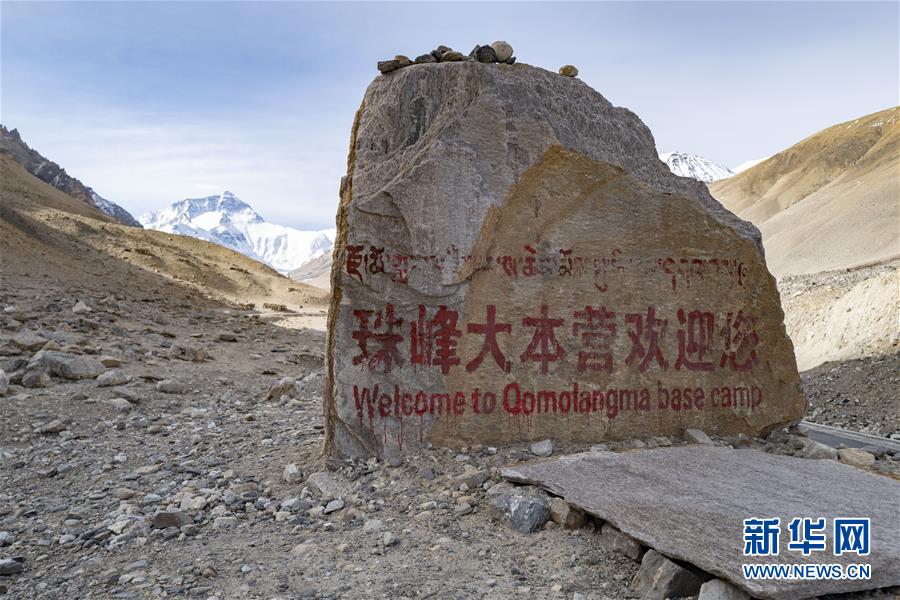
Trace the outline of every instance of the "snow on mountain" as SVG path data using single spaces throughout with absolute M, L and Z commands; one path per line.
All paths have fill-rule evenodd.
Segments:
M 203 239 L 227 247 L 268 265 L 281 272 L 286 273 L 332 249 L 337 230 L 305 231 L 265 222 L 251 207 L 229 191 L 221 194 L 202 198 L 191 198 L 176 202 L 162 210 L 141 215 L 138 220 L 146 228 Z
M 735 174 L 730 169 L 712 162 L 702 156 L 678 152 L 669 152 L 660 155 L 660 159 L 664 162 L 674 174 L 685 177 L 689 177 L 707 183 L 730 177 Z
M 746 161 L 736 166 L 731 169 L 734 174 L 737 174 L 748 169 L 749 169 L 766 160 L 771 157 L 764 157 L 764 158 Z

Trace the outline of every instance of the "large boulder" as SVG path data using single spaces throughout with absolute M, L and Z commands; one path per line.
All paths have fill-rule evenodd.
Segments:
M 326 447 L 329 452 L 352 456 L 389 455 L 430 442 L 448 445 L 533 440 L 591 441 L 680 434 L 689 427 L 713 433 L 762 433 L 800 419 L 806 408 L 775 282 L 767 270 L 758 231 L 720 206 L 700 182 L 674 176 L 658 158 L 651 131 L 630 110 L 615 107 L 583 82 L 531 66 L 444 62 L 416 65 L 377 78 L 367 90 L 352 130 L 347 176 L 342 180 L 332 279 L 334 289 L 329 319 Z

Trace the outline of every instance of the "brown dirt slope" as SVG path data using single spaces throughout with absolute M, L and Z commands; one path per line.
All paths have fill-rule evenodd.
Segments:
M 762 232 L 769 265 L 776 277 L 846 268 L 889 260 L 900 255 L 900 108 L 895 107 L 820 131 L 748 170 L 710 186 L 711 193 L 729 209 L 758 226 Z
M 0 154 L 0 269 L 7 285 L 14 285 L 15 278 L 49 278 L 56 284 L 167 300 L 215 303 L 254 303 L 261 309 L 264 303 L 283 304 L 290 309 L 300 309 L 303 305 L 320 304 L 322 292 L 287 279 L 268 267 L 221 246 L 187 237 L 123 226 L 96 210 L 43 182 L 26 171 L 9 154 Z

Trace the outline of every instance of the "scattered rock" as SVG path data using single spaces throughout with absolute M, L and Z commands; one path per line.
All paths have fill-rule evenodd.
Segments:
M 123 363 L 122 359 L 113 356 L 105 355 L 98 358 L 98 359 L 105 367 L 110 368 L 115 368 L 121 366 Z
M 165 379 L 158 382 L 155 387 L 158 392 L 168 394 L 184 394 L 188 392 L 188 386 L 175 379 Z
M 698 595 L 704 580 L 691 571 L 682 567 L 654 550 L 650 549 L 645 553 L 639 570 L 632 585 L 642 598 L 650 600 L 664 600 L 668 598 L 677 598 Z
M 8 576 L 20 573 L 24 570 L 24 564 L 14 559 L 9 558 L 7 559 L 0 559 L 0 576 Z
M 482 46 L 478 46 L 474 53 L 475 60 L 482 63 L 489 64 L 498 62 L 498 58 L 494 50 L 491 46 L 486 45 Z
M 429 54 L 424 54 L 416 57 L 414 61 L 415 64 L 421 64 L 434 63 L 439 60 L 432 54 L 428 53 Z
M 808 438 L 801 438 L 796 438 L 802 445 L 799 449 L 802 457 L 813 459 L 835 459 L 839 456 L 836 449 L 824 444 Z
M 53 420 L 39 428 L 39 432 L 45 434 L 52 434 L 59 433 L 66 430 L 66 425 L 62 421 L 58 420 Z
M 601 530 L 600 543 L 606 550 L 618 552 L 636 561 L 640 561 L 643 553 L 643 548 L 640 543 L 631 537 L 625 534 L 609 523 L 604 523 Z
M 877 458 L 874 455 L 864 450 L 855 448 L 844 448 L 837 451 L 838 460 L 843 463 L 858 467 L 867 468 L 872 466 Z
M 65 379 L 75 381 L 85 379 L 93 379 L 105 371 L 103 364 L 95 359 L 53 351 L 44 351 L 39 360 L 49 374 Z
M 113 398 L 107 401 L 116 411 L 121 412 L 128 412 L 133 409 L 133 405 L 129 401 L 124 398 Z
M 302 472 L 298 466 L 293 463 L 289 463 L 291 464 L 286 465 L 283 471 L 283 481 L 289 484 L 294 484 L 302 481 L 303 476 Z
M 9 378 L 3 369 L 0 369 L 0 396 L 6 395 L 8 390 L 9 382 Z
M 547 439 L 542 441 L 536 442 L 531 445 L 531 451 L 535 456 L 542 457 L 548 457 L 552 454 L 553 450 L 553 443 L 551 439 Z
M 323 514 L 329 514 L 335 512 L 344 508 L 345 504 L 342 499 L 336 499 L 329 502 L 325 507 Z
M 559 69 L 559 74 L 568 77 L 576 77 L 579 72 L 577 68 L 572 65 L 565 65 Z
M 93 310 L 83 302 L 83 301 L 78 300 L 72 309 L 72 312 L 79 315 L 89 313 Z
M 290 377 L 284 377 L 269 387 L 264 397 L 266 401 L 280 400 L 282 396 L 286 396 L 290 398 L 296 398 L 299 396 L 299 392 L 296 380 Z
M 586 519 L 584 512 L 577 508 L 572 506 L 567 502 L 561 498 L 553 498 L 550 504 L 550 517 L 552 521 L 567 529 L 578 529 L 584 526 Z
M 50 377 L 42 368 L 27 370 L 22 376 L 20 382 L 23 387 L 31 389 L 46 387 L 50 382 Z
M 465 58 L 461 52 L 451 50 L 442 54 L 440 58 L 440 62 L 454 62 L 463 61 Z
M 488 510 L 492 517 L 502 522 L 511 528 L 522 533 L 531 533 L 541 528 L 550 519 L 550 507 L 545 494 L 534 488 L 525 487 L 515 489 L 509 492 L 496 495 L 488 501 Z
M 109 387 L 123 385 L 131 381 L 131 376 L 126 372 L 115 369 L 101 374 L 96 381 L 96 385 L 99 387 Z
M 183 526 L 193 524 L 193 518 L 188 514 L 179 510 L 173 511 L 162 511 L 157 513 L 153 516 L 152 523 L 153 527 L 159 529 L 164 529 L 172 527 L 179 528 Z
M 697 429 L 686 429 L 684 435 L 685 440 L 690 443 L 699 444 L 713 444 L 711 439 L 704 431 Z
M 401 65 L 397 61 L 393 60 L 389 60 L 385 61 L 381 61 L 377 62 L 377 67 L 379 71 L 383 74 L 389 73 L 396 70 L 400 69 Z
M 208 356 L 205 350 L 199 347 L 182 344 L 174 344 L 169 351 L 169 357 L 175 359 L 192 362 L 203 362 L 207 360 Z
M 313 492 L 324 498 L 339 498 L 349 495 L 349 485 L 333 473 L 321 471 L 310 474 L 306 481 L 307 484 Z
M 511 59 L 513 55 L 513 49 L 511 45 L 504 41 L 496 41 L 491 44 L 491 47 L 494 51 L 497 61 L 501 62 L 505 62 Z
M 0 531 L 0 548 L 7 546 L 11 546 L 15 541 L 15 536 L 9 532 L 5 531 Z
M 217 339 L 222 342 L 238 342 L 238 336 L 233 332 L 229 332 L 225 331 L 227 332 L 222 332 L 218 335 Z
M 698 600 L 750 600 L 751 596 L 742 590 L 723 580 L 719 579 L 713 579 L 702 584 L 699 594 Z

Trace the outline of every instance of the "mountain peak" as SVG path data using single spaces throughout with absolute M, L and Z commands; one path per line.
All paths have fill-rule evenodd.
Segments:
M 194 237 L 213 242 L 237 251 L 283 272 L 288 272 L 330 250 L 335 236 L 334 230 L 306 231 L 268 223 L 248 204 L 226 189 L 220 194 L 210 196 L 180 200 L 161 210 L 143 214 L 139 220 L 147 228 Z
M 659 154 L 660 158 L 674 174 L 695 179 L 707 183 L 730 177 L 735 174 L 729 169 L 699 155 L 675 151 Z

